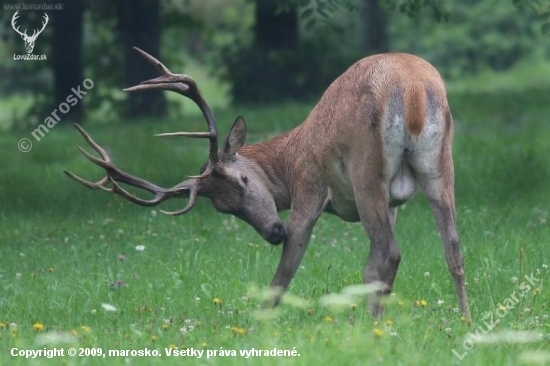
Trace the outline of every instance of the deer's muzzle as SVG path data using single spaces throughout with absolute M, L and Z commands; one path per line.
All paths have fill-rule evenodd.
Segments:
M 270 243 L 276 245 L 281 244 L 284 240 L 286 236 L 286 231 L 284 226 L 280 223 L 276 223 L 272 225 L 270 232 L 266 235 L 263 237 Z

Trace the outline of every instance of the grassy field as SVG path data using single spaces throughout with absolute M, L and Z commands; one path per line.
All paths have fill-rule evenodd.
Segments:
M 458 222 L 466 264 L 468 286 L 474 325 L 467 327 L 457 310 L 457 301 L 433 218 L 425 199 L 420 195 L 400 210 L 396 233 L 403 259 L 385 317 L 375 322 L 366 311 L 364 296 L 346 296 L 346 289 L 361 282 L 362 268 L 368 252 L 368 241 L 359 224 L 346 224 L 333 217 L 323 216 L 316 226 L 307 254 L 282 306 L 270 314 L 259 312 L 262 294 L 270 282 L 282 249 L 268 245 L 246 224 L 216 212 L 207 200 L 201 200 L 190 214 L 174 218 L 77 185 L 61 172 L 65 168 L 93 180 L 103 175 L 73 147 L 85 143 L 73 127 L 57 126 L 38 142 L 27 131 L 3 132 L 0 138 L 0 342 L 0 364 L 20 365 L 63 364 L 182 364 L 181 357 L 167 356 L 168 350 L 194 350 L 186 364 L 339 365 L 387 364 L 403 365 L 430 364 L 497 365 L 538 364 L 550 363 L 548 290 L 550 233 L 547 221 L 550 198 L 550 143 L 548 89 L 534 87 L 520 92 L 487 90 L 476 92 L 462 84 L 450 96 L 456 126 L 455 155 Z M 204 130 L 202 118 L 190 109 L 178 120 L 88 126 L 88 130 L 124 170 L 169 187 L 190 174 L 196 174 L 208 154 L 205 141 L 152 138 L 154 133 L 185 129 Z M 250 143 L 292 128 L 306 116 L 311 105 L 287 105 L 271 108 L 215 111 L 223 134 L 239 113 L 248 120 Z M 52 359 L 13 357 L 10 352 L 64 348 L 64 356 Z M 108 350 L 155 350 L 160 357 L 109 356 Z M 30 152 L 20 153 L 16 143 L 25 136 L 35 144 Z M 340 306 L 327 306 L 323 300 L 327 294 L 339 294 Z M 296 353 L 288 357 L 263 355 L 275 349 Z M 182 208 L 182 201 L 163 204 L 164 209 Z M 262 356 L 240 355 L 253 349 L 262 351 Z M 77 357 L 67 355 L 70 347 L 77 349 Z

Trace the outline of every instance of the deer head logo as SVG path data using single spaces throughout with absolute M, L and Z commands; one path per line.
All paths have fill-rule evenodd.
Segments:
M 11 23 L 12 27 L 17 33 L 21 35 L 25 43 L 25 47 L 28 54 L 32 53 L 37 38 L 45 28 L 48 22 L 49 18 L 45 12 L 44 17 L 45 21 L 42 24 L 42 29 L 38 30 L 34 30 L 32 35 L 30 36 L 27 35 L 27 29 L 23 32 L 19 31 L 19 26 L 16 27 L 16 20 L 19 16 L 18 15 L 18 11 L 16 11 L 12 18 Z

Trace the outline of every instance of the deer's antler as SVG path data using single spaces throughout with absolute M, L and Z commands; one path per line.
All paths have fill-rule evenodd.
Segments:
M 185 196 L 189 197 L 188 204 L 181 210 L 174 212 L 161 211 L 165 214 L 176 215 L 183 214 L 191 210 L 195 203 L 198 192 L 198 180 L 193 178 L 180 183 L 169 189 L 163 188 L 147 181 L 124 172 L 115 166 L 105 150 L 93 140 L 89 134 L 81 127 L 75 123 L 76 127 L 94 150 L 102 157 L 98 158 L 90 154 L 78 145 L 77 147 L 81 152 L 86 157 L 95 164 L 105 169 L 107 173 L 105 177 L 96 182 L 90 182 L 64 169 L 64 171 L 69 177 L 86 186 L 92 189 L 101 189 L 108 192 L 120 195 L 130 201 L 143 206 L 154 206 L 172 197 Z M 146 200 L 137 197 L 121 187 L 119 183 L 124 183 L 145 190 L 154 194 L 154 199 Z
M 158 60 L 144 51 L 136 47 L 132 47 L 148 61 L 152 64 L 157 67 L 162 75 L 159 77 L 142 82 L 140 85 L 127 88 L 123 90 L 129 92 L 145 90 L 160 89 L 174 91 L 189 98 L 197 104 L 204 116 L 208 125 L 209 132 L 181 132 L 157 134 L 156 136 L 181 136 L 197 138 L 208 138 L 210 142 L 209 160 L 213 164 L 209 164 L 207 169 L 199 176 L 191 177 L 194 178 L 202 178 L 208 176 L 211 172 L 213 166 L 218 160 L 217 126 L 210 108 L 206 102 L 202 97 L 195 82 L 189 75 L 183 74 L 174 74 L 164 65 Z
M 209 162 L 206 169 L 200 176 L 192 176 L 187 180 L 169 189 L 162 188 L 140 178 L 135 177 L 118 169 L 112 162 L 106 151 L 93 141 L 87 132 L 78 125 L 75 125 L 86 140 L 101 157 L 101 159 L 90 154 L 79 147 L 78 148 L 89 160 L 107 170 L 107 176 L 95 183 L 83 179 L 68 171 L 64 171 L 68 176 L 80 183 L 92 189 L 100 189 L 120 195 L 137 204 L 145 206 L 154 206 L 171 197 L 180 196 L 189 196 L 188 204 L 181 210 L 174 212 L 162 212 L 174 215 L 183 214 L 191 210 L 195 203 L 198 193 L 200 180 L 210 175 L 214 166 L 218 161 L 217 127 L 212 113 L 208 105 L 201 95 L 194 80 L 190 76 L 183 74 L 174 74 L 159 61 L 139 48 L 134 47 L 144 58 L 159 69 L 162 76 L 143 82 L 139 85 L 124 89 L 131 92 L 143 90 L 160 89 L 174 91 L 191 99 L 198 105 L 208 124 L 208 132 L 181 132 L 160 134 L 156 136 L 182 136 L 198 138 L 208 138 L 210 143 Z M 154 193 L 154 198 L 150 200 L 144 200 L 133 195 L 121 187 L 119 183 L 124 183 Z

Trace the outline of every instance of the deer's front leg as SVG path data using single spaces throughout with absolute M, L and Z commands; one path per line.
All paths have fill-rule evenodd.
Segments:
M 312 230 L 323 208 L 324 197 L 312 197 L 309 203 L 310 210 L 300 209 L 292 209 L 287 226 L 287 236 L 283 244 L 283 248 L 280 261 L 270 287 L 271 291 L 271 296 L 265 306 L 277 306 L 280 302 L 284 293 L 288 287 L 301 262 L 309 242 Z

